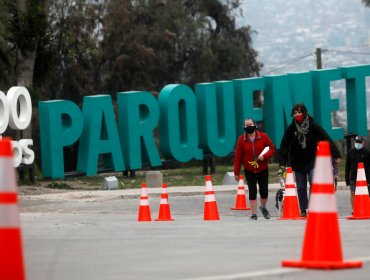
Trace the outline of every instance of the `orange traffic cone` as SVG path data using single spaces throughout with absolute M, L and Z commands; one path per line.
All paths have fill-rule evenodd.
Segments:
M 158 217 L 156 220 L 157 221 L 172 221 L 175 220 L 171 218 L 170 207 L 168 201 L 168 195 L 167 188 L 167 184 L 162 184 L 162 192 L 161 196 L 159 212 Z
M 151 216 L 149 203 L 147 191 L 146 187 L 146 183 L 142 183 L 142 186 L 140 198 L 140 204 L 139 208 L 138 221 L 151 221 Z
M 216 201 L 212 185 L 211 177 L 210 175 L 206 175 L 206 189 L 205 194 L 204 213 L 204 220 L 220 220 Z
M 361 267 L 363 262 L 355 261 L 343 261 L 339 228 L 336 200 L 333 181 L 333 173 L 328 171 L 332 168 L 330 145 L 328 141 L 321 141 L 319 144 L 315 162 L 312 188 L 310 200 L 301 260 L 286 260 L 282 261 L 282 266 L 287 267 L 315 268 L 320 269 L 339 269 Z
M 22 244 L 18 206 L 17 188 L 15 170 L 13 166 L 13 160 L 11 138 L 5 138 L 0 139 L 0 245 L 1 248 L 0 253 L 0 279 L 5 279 L 18 280 L 25 279 Z
M 244 183 L 244 179 L 243 175 L 240 175 L 236 200 L 236 202 L 235 206 L 230 209 L 233 210 L 250 210 L 251 208 L 247 206 L 245 190 Z
M 370 203 L 369 194 L 367 186 L 366 175 L 365 176 L 364 166 L 362 162 L 358 162 L 358 166 L 356 184 L 354 203 L 353 211 L 353 215 L 347 217 L 347 219 L 353 220 L 356 219 L 370 219 Z
M 284 195 L 283 212 L 282 217 L 277 219 L 279 220 L 292 219 L 305 219 L 305 217 L 300 217 L 300 214 L 298 202 L 296 187 L 293 175 L 292 169 L 291 167 L 287 167 L 286 174 L 286 179 Z

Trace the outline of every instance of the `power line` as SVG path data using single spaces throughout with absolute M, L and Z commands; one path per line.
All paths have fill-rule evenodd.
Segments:
M 370 52 L 356 51 L 354 51 L 350 49 L 346 48 L 341 48 L 343 49 L 327 49 L 325 50 L 326 52 L 337 53 L 349 55 L 370 55 Z M 326 60 L 325 63 L 326 65 L 329 59 L 329 56 L 326 56 Z
M 265 75 L 266 75 L 270 74 L 287 66 L 293 64 L 310 56 L 315 55 L 314 53 L 310 53 L 303 55 L 286 61 L 281 63 L 280 64 L 280 65 L 273 69 L 265 73 Z M 354 55 L 370 55 L 370 52 L 360 51 L 354 51 L 350 49 L 342 48 L 344 49 L 321 49 L 321 52 L 322 54 L 328 52 L 333 52 L 345 54 Z M 328 58 L 326 58 L 325 65 L 328 61 Z
M 334 52 L 348 54 L 366 55 L 370 55 L 370 52 L 359 52 L 347 50 L 341 50 L 331 49 L 326 50 L 329 52 Z
M 310 53 L 294 58 L 282 63 L 277 67 L 273 69 L 266 73 L 265 74 L 267 75 L 275 71 L 283 68 L 296 62 L 300 60 L 302 60 L 308 57 L 314 55 L 311 53 Z

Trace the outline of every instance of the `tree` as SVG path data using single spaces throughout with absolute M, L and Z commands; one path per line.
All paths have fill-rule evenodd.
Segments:
M 15 66 L 12 70 L 7 73 L 12 75 L 7 80 L 19 86 L 24 86 L 32 92 L 35 62 L 38 44 L 40 40 L 45 34 L 47 25 L 45 9 L 47 9 L 48 1 L 36 0 L 20 0 L 16 1 L 12 0 L 1 0 L 2 20 L 2 31 L 5 39 L 3 43 L 10 51 L 7 56 L 8 66 Z M 22 138 L 32 138 L 32 125 L 28 126 L 30 127 L 22 131 Z
M 362 0 L 363 4 L 368 7 L 370 7 L 370 0 Z
M 48 2 L 39 0 L 20 0 L 16 1 L 10 0 L 2 0 L 1 6 L 3 11 L 3 22 L 5 38 L 13 51 L 14 69 L 17 85 L 21 85 L 27 87 L 32 87 L 33 83 L 33 73 L 38 43 L 45 34 L 47 23 L 45 10 Z
M 252 48 L 251 29 L 249 26 L 236 28 L 235 19 L 231 16 L 231 12 L 239 7 L 239 1 L 218 1 L 206 0 L 204 1 L 188 1 L 188 6 L 194 18 L 202 18 L 204 23 L 204 27 L 202 31 L 203 35 L 199 40 L 203 39 L 202 46 L 197 49 L 191 49 L 189 63 L 192 64 L 191 71 L 198 71 L 196 77 L 192 82 L 199 82 L 198 77 L 205 81 L 228 79 L 253 76 L 258 75 L 259 71 L 262 65 L 256 61 L 257 55 L 256 51 Z
M 238 7 L 237 1 L 205 1 L 166 1 L 162 0 L 152 1 L 139 0 L 134 2 L 126 1 L 111 0 L 108 4 L 106 13 L 103 19 L 103 39 L 101 43 L 100 62 L 102 66 L 100 73 L 105 73 L 102 77 L 102 83 L 107 91 L 112 93 L 118 91 L 135 89 L 157 91 L 167 84 L 172 83 L 183 83 L 192 85 L 194 83 L 253 76 L 257 76 L 262 65 L 256 61 L 257 53 L 252 49 L 251 31 L 250 27 L 236 28 L 234 19 L 230 13 Z
M 40 73 L 37 73 L 37 86 L 43 93 L 43 99 L 68 99 L 80 103 L 84 95 L 92 95 L 97 93 L 96 85 L 97 63 L 96 59 L 98 52 L 98 44 L 100 16 L 103 12 L 103 5 L 99 4 L 88 4 L 85 0 L 69 1 L 55 0 L 51 6 L 48 20 L 49 24 L 47 29 L 48 37 L 41 43 L 40 54 L 37 66 Z
M 6 88 L 9 83 L 10 85 L 10 81 L 12 74 L 11 75 L 12 70 L 12 66 L 9 57 L 8 49 L 7 51 L 0 43 L 0 90 Z

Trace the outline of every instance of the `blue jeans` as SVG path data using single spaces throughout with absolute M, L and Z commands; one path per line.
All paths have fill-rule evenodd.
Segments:
M 293 172 L 295 173 L 295 177 L 297 188 L 297 192 L 301 211 L 307 209 L 308 207 L 308 202 L 309 198 L 307 192 L 307 178 L 310 185 L 310 191 L 311 189 L 312 184 L 313 168 L 309 171 L 304 173 L 305 172 Z

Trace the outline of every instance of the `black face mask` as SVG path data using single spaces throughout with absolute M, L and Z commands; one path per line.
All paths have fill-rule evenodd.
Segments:
M 244 128 L 244 129 L 247 134 L 251 134 L 256 130 L 256 126 L 247 126 L 245 127 Z

